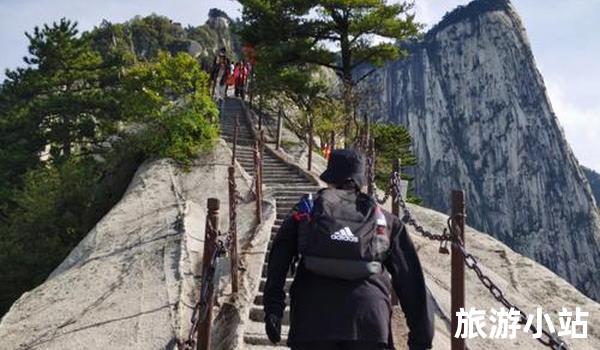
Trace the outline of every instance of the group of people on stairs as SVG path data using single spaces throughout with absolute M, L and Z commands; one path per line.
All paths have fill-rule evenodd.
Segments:
M 265 330 L 270 341 L 277 345 L 281 340 L 281 325 L 286 303 L 285 282 L 289 272 L 293 271 L 293 281 L 289 289 L 290 303 L 290 323 L 287 344 L 293 350 L 381 350 L 394 348 L 392 333 L 392 290 L 397 295 L 409 328 L 408 345 L 410 350 L 431 349 L 434 330 L 431 296 L 426 286 L 418 255 L 404 225 L 399 218 L 380 207 L 375 199 L 364 192 L 366 185 L 366 157 L 356 149 L 338 150 L 325 149 L 324 154 L 328 160 L 327 169 L 319 176 L 328 186 L 313 194 L 307 194 L 295 205 L 278 230 L 268 257 L 267 276 L 264 293 Z M 216 101 L 222 102 L 227 95 L 228 86 L 233 86 L 235 95 L 243 100 L 252 66 L 243 60 L 232 65 L 224 48 L 219 51 L 210 70 L 211 92 Z
M 210 69 L 210 81 L 211 85 L 210 90 L 213 97 L 219 104 L 227 95 L 229 86 L 232 86 L 234 90 L 234 95 L 244 100 L 247 90 L 248 80 L 252 67 L 250 64 L 243 59 L 233 64 L 227 56 L 226 48 L 222 48 L 214 59 L 212 67 Z

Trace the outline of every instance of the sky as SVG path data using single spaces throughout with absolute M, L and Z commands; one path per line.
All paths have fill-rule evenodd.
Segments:
M 572 148 L 581 164 L 600 171 L 600 58 L 600 41 L 597 37 L 600 27 L 600 0 L 543 1 L 539 0 L 512 0 L 524 23 L 537 65 L 543 76 L 551 102 Z M 77 21 L 83 30 L 91 29 L 105 19 L 114 22 L 122 22 L 136 15 L 147 15 L 155 13 L 167 16 L 186 25 L 197 25 L 205 23 L 209 8 L 217 7 L 225 11 L 232 17 L 241 17 L 240 5 L 234 0 L 79 0 L 0 0 L 0 80 L 4 77 L 4 70 L 22 65 L 22 57 L 26 54 L 27 40 L 24 33 L 32 30 L 34 26 L 52 22 L 64 17 Z M 416 15 L 418 20 L 430 27 L 439 21 L 444 14 L 459 5 L 466 5 L 469 0 L 416 0 Z

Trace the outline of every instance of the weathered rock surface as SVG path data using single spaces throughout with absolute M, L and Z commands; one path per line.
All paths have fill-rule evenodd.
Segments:
M 205 24 L 187 31 L 187 36 L 190 41 L 188 52 L 195 57 L 199 57 L 211 63 L 218 50 L 224 47 L 228 52 L 228 57 L 233 58 L 232 53 L 236 55 L 235 51 L 240 49 L 236 45 L 236 41 L 235 34 L 233 34 L 230 25 L 230 19 L 221 15 L 216 15 L 209 12 L 209 18 Z
M 600 301 L 600 219 L 587 181 L 565 137 L 551 106 L 542 77 L 537 69 L 524 26 L 509 0 L 476 0 L 466 7 L 462 7 L 447 15 L 443 21 L 428 32 L 422 41 L 408 45 L 411 55 L 409 59 L 392 63 L 381 69 L 367 83 L 371 88 L 371 105 L 378 121 L 406 124 L 414 140 L 414 151 L 420 163 L 414 170 L 416 194 L 422 198 L 426 206 L 441 211 L 449 208 L 449 190 L 459 188 L 465 189 L 470 224 L 480 230 L 492 234 L 516 251 L 542 263 L 592 298 Z
M 596 205 L 600 208 L 600 174 L 597 172 L 589 168 L 583 166 L 582 168 L 590 184 L 591 189 L 593 194 L 596 201 Z
M 221 199 L 221 231 L 226 233 L 228 225 L 227 169 L 232 155 L 224 143 L 219 143 L 214 151 L 195 160 L 189 172 L 182 172 L 167 159 L 148 162 L 141 166 L 121 201 L 107 214 L 42 285 L 22 296 L 2 319 L 0 326 L 0 349 L 174 349 L 176 339 L 186 339 L 190 325 L 191 308 L 197 300 L 203 245 L 207 198 L 216 197 Z M 238 230 L 242 244 L 246 244 L 254 229 L 254 207 L 253 202 L 241 203 L 238 215 Z M 238 189 L 243 197 L 249 190 L 249 181 L 238 174 Z
M 536 262 L 516 252 L 488 234 L 467 227 L 465 236 L 467 250 L 474 255 L 483 271 L 495 283 L 500 287 L 507 299 L 528 314 L 534 315 L 538 306 L 542 308 L 543 312 L 549 314 L 555 327 L 559 327 L 559 320 L 556 314 L 564 308 L 573 312 L 577 306 L 590 315 L 583 320 L 588 322 L 588 339 L 580 339 L 562 338 L 571 349 L 591 350 L 600 348 L 600 304 L 584 295 L 553 272 Z M 449 349 L 451 340 L 449 321 L 450 317 L 450 256 L 438 254 L 439 245 L 420 236 L 413 228 L 409 227 L 409 231 L 417 249 L 428 286 L 439 308 L 436 312 L 433 349 Z M 466 307 L 486 311 L 489 318 L 492 309 L 499 310 L 502 306 L 479 281 L 473 271 L 466 270 Z M 467 341 L 468 349 L 506 349 L 548 349 L 529 334 L 519 330 L 514 339 L 471 339 Z M 409 205 L 413 215 L 424 228 L 437 233 L 441 233 L 447 221 L 447 216 L 433 210 L 413 205 Z M 306 167 L 307 149 L 293 133 L 284 132 L 284 148 L 278 154 L 290 162 Z M 393 314 L 393 328 L 395 344 L 398 350 L 407 350 L 406 344 L 408 332 L 401 309 L 396 307 Z M 327 162 L 317 153 L 313 153 L 313 175 L 317 176 L 325 170 Z M 267 129 L 267 134 L 274 134 L 277 125 L 268 117 L 262 120 Z M 491 329 L 491 322 L 486 318 L 486 335 Z M 250 117 L 255 126 L 258 122 L 257 117 L 251 113 Z M 260 349 L 275 349 L 270 344 Z M 385 208 L 391 210 L 389 200 Z M 383 198 L 383 191 L 378 195 Z
M 583 319 L 588 322 L 588 339 L 574 339 L 563 337 L 570 349 L 583 350 L 591 350 L 600 348 L 600 304 L 588 298 L 554 273 L 536 262 L 515 252 L 504 244 L 486 234 L 467 227 L 465 235 L 467 250 L 474 255 L 483 271 L 501 289 L 508 300 L 530 315 L 535 315 L 537 306 L 550 315 L 554 326 L 560 328 L 558 314 L 563 307 L 572 312 L 578 307 L 590 315 Z M 441 309 L 436 314 L 436 332 L 433 349 L 449 349 L 451 336 L 449 328 L 450 302 L 450 255 L 442 255 L 438 253 L 439 245 L 422 237 L 409 227 L 409 231 L 417 249 L 425 275 L 428 286 Z M 486 311 L 485 328 L 486 335 L 490 334 L 492 322 L 488 318 L 492 309 L 498 310 L 502 307 L 481 283 L 474 272 L 466 269 L 466 309 L 473 308 Z M 548 349 L 532 337 L 532 333 L 524 333 L 522 329 L 517 331 L 515 339 L 498 339 L 483 338 L 468 339 L 467 344 L 470 349 Z M 426 208 L 410 205 L 410 209 L 421 224 L 433 232 L 440 233 L 446 225 L 447 216 Z M 405 340 L 400 335 L 407 334 L 401 313 L 397 309 L 395 334 L 399 349 L 404 349 Z

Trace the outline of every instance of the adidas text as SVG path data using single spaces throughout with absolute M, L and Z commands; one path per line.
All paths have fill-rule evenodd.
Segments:
M 334 240 L 349 242 L 358 243 L 358 237 L 357 237 L 352 233 L 348 227 L 345 227 L 333 233 L 330 237 L 333 241 Z

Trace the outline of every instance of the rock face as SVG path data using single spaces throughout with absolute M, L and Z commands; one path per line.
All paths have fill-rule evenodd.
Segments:
M 228 57 L 233 59 L 240 54 L 239 40 L 232 30 L 231 20 L 223 15 L 217 13 L 211 12 L 208 19 L 205 24 L 188 30 L 187 36 L 190 40 L 190 44 L 187 51 L 193 56 L 201 58 L 203 62 L 212 62 L 217 52 L 223 47 L 227 49 Z
M 228 199 L 227 170 L 231 154 L 225 143 L 219 143 L 214 151 L 196 159 L 188 172 L 182 172 L 174 163 L 164 159 L 144 163 L 139 169 L 122 199 L 96 226 L 42 285 L 24 294 L 0 321 L 0 349 L 176 349 L 176 340 L 186 340 L 190 327 L 191 310 L 198 297 L 203 246 L 207 198 L 216 197 L 221 200 L 220 231 L 226 232 L 228 225 Z M 254 232 L 254 203 L 241 203 L 238 212 L 238 230 L 241 243 L 248 241 L 248 236 Z M 245 196 L 249 190 L 250 181 L 238 175 L 237 184 L 241 195 Z
M 597 206 L 600 206 L 600 174 L 593 170 L 585 167 L 582 167 L 585 174 L 591 187 Z
M 422 41 L 406 45 L 412 54 L 407 60 L 390 63 L 376 73 L 367 83 L 371 88 L 371 110 L 378 120 L 406 125 L 414 139 L 414 150 L 420 163 L 414 170 L 416 194 L 422 198 L 427 206 L 440 211 L 448 211 L 450 190 L 460 188 L 466 191 L 469 224 L 482 231 L 490 233 L 517 251 L 543 264 L 596 300 L 600 300 L 600 221 L 588 182 L 563 134 L 552 108 L 541 76 L 538 70 L 521 20 L 509 0 L 477 0 L 454 11 L 427 33 Z

